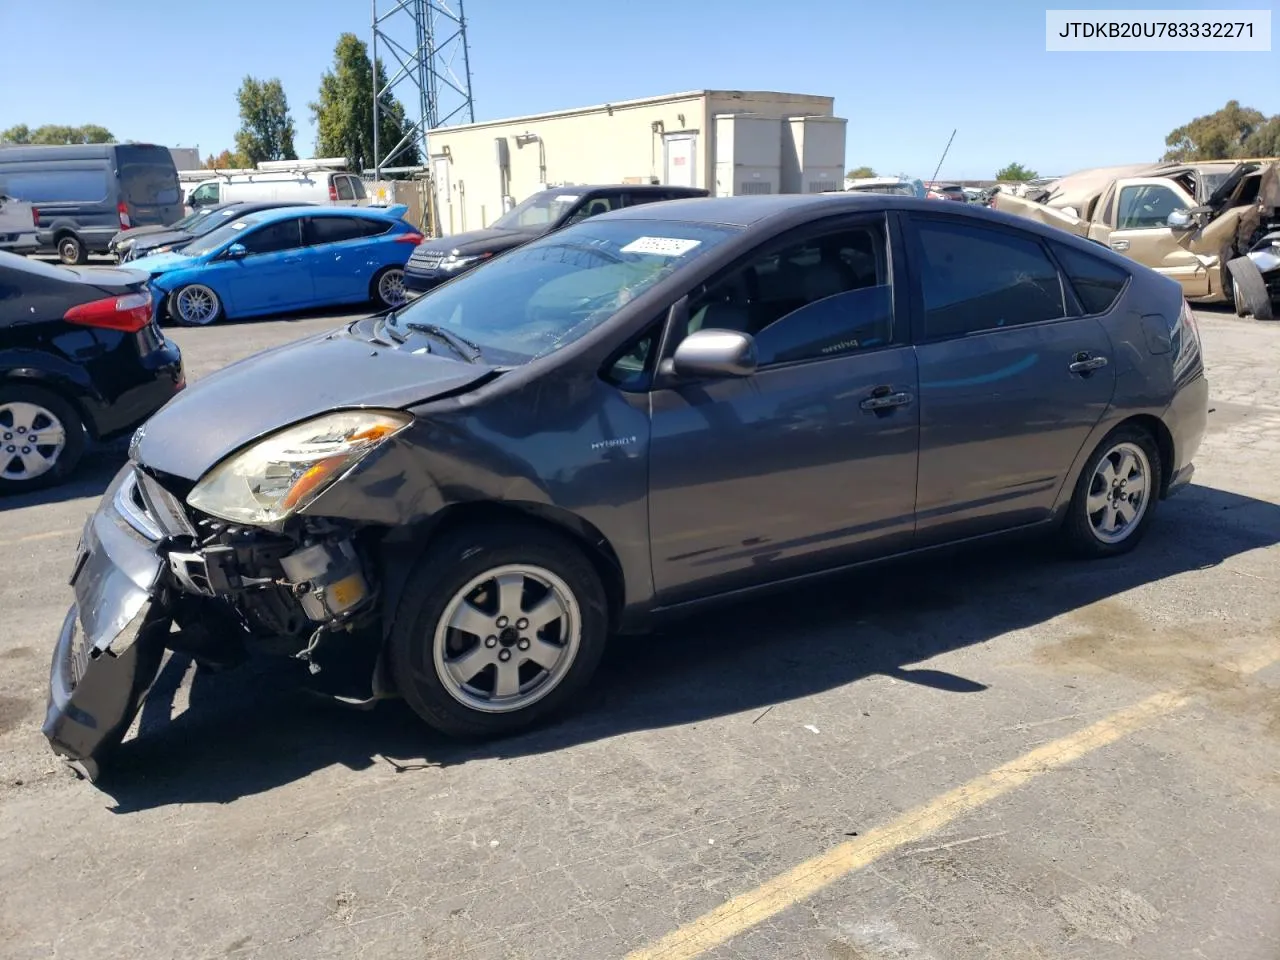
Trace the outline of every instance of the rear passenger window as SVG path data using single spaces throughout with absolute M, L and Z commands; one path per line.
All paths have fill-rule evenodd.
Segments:
M 917 245 L 917 273 L 923 298 L 926 338 L 932 340 L 953 338 L 989 330 L 1057 319 L 1067 316 L 1061 278 L 1038 241 L 1009 233 L 955 222 L 913 219 Z
M 367 194 L 362 180 L 356 177 L 351 178 L 351 185 L 353 189 L 355 199 L 367 199 Z
M 363 220 L 352 217 L 325 217 L 317 216 L 309 219 L 309 244 L 314 245 L 338 242 L 355 239 L 365 236 Z
M 1118 266 L 1065 246 L 1054 244 L 1053 249 L 1086 313 L 1091 314 L 1105 313 L 1113 305 L 1129 276 L 1128 272 Z
M 335 176 L 334 179 L 339 200 L 351 200 L 355 199 L 351 185 L 350 178 L 343 176 Z

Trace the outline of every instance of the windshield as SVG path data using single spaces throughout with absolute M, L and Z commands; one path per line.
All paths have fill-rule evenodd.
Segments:
M 567 189 L 542 191 L 528 198 L 492 223 L 493 228 L 525 230 L 552 226 L 575 204 L 581 199 L 582 194 Z
M 200 218 L 188 231 L 197 237 L 201 237 L 226 224 L 241 213 L 241 208 L 237 206 L 220 209 L 205 208 L 201 214 L 196 215 Z M 245 220 L 247 215 L 240 217 Z
M 173 223 L 168 229 L 176 231 L 185 231 L 202 219 L 208 214 L 208 209 L 202 209 L 186 216 Z
M 638 220 L 604 221 L 588 220 L 516 249 L 424 295 L 394 315 L 388 326 L 400 338 L 412 334 L 414 325 L 433 325 L 477 346 L 484 361 L 496 364 L 522 363 L 550 353 L 587 334 L 632 299 L 736 233 L 735 229 L 671 221 Z
M 222 221 L 221 217 L 216 218 L 222 224 L 189 243 L 181 252 L 186 256 L 198 256 L 216 249 L 220 246 L 233 240 L 249 228 L 260 222 L 261 217 L 250 214 L 228 222 Z M 209 217 L 210 221 L 214 221 L 216 217 Z

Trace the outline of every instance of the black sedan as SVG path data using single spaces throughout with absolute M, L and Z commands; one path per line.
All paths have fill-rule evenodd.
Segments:
M 148 421 L 84 533 L 74 568 L 75 597 L 56 643 L 45 732 L 57 752 L 81 762 L 89 776 L 127 729 L 168 647 L 225 666 L 253 650 L 291 653 L 342 698 L 370 702 L 397 691 L 426 722 L 449 735 L 506 735 L 585 698 L 610 633 L 643 630 L 669 615 L 852 566 L 993 535 L 1042 530 L 1082 557 L 1118 557 L 1137 546 L 1162 500 L 1188 483 L 1207 420 L 1208 390 L 1194 318 L 1176 282 L 1068 232 L 964 204 L 845 193 L 688 200 L 609 212 L 531 242 L 387 315 L 364 318 L 240 363 L 203 380 Z
M 0 496 L 57 484 L 72 475 L 88 441 L 108 440 L 130 432 L 186 385 L 179 349 L 162 335 L 156 321 L 157 310 L 143 274 L 119 269 L 59 267 L 0 252 Z
M 180 250 L 194 239 L 204 236 L 234 218 L 259 211 L 291 206 L 312 206 L 306 203 L 268 201 L 257 202 L 234 201 L 203 208 L 167 228 L 137 227 L 140 232 L 126 231 L 112 239 L 112 248 L 119 262 L 127 263 L 150 255 Z
M 582 185 L 558 187 L 536 193 L 493 222 L 489 227 L 425 241 L 416 248 L 405 268 L 404 285 L 409 291 L 425 292 L 503 252 L 520 246 L 560 228 L 599 214 L 627 207 L 669 200 L 705 197 L 709 193 L 706 189 L 652 184 Z

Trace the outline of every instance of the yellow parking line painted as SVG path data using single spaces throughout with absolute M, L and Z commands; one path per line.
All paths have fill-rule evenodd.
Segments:
M 909 843 L 916 842 L 940 830 L 958 818 L 1048 772 L 1061 767 L 1106 746 L 1172 712 L 1193 699 L 1191 691 L 1171 690 L 1160 692 L 1076 732 L 1039 747 L 888 822 L 807 861 L 681 927 L 654 944 L 630 953 L 625 960 L 691 960 L 804 900 L 839 879 L 865 867 Z M 1258 650 L 1235 668 L 1242 674 L 1252 674 L 1280 661 L 1280 652 Z

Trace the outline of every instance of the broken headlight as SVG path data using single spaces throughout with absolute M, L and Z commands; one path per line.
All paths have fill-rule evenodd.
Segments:
M 191 507 L 229 521 L 258 525 L 274 525 L 318 496 L 333 481 L 372 450 L 412 422 L 412 417 L 401 412 L 361 410 L 332 413 L 286 428 L 224 459 L 202 477 L 186 500 Z

